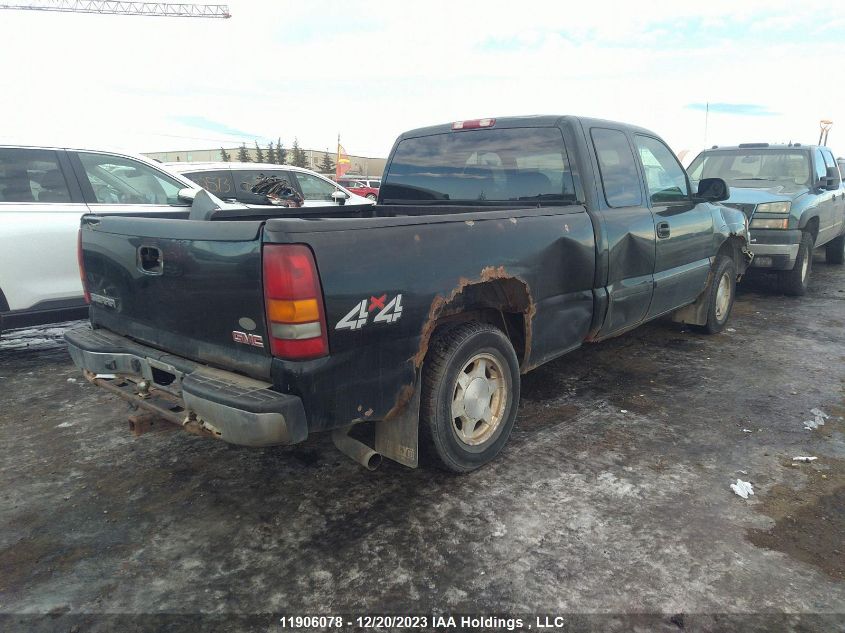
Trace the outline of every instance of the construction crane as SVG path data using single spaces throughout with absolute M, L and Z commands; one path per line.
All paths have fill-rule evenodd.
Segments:
M 209 18 L 231 18 L 228 5 L 216 4 L 199 4 L 156 2 L 143 2 L 100 0 L 34 0 L 15 2 L 4 2 L 0 0 L 0 9 L 45 11 L 83 13 L 173 17 Z

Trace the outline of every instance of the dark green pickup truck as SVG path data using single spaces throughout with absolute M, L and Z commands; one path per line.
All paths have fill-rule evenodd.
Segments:
M 751 249 L 754 254 L 753 268 L 777 272 L 781 288 L 787 295 L 802 295 L 806 292 L 812 267 L 812 253 L 814 248 L 825 246 L 827 263 L 838 264 L 845 262 L 845 190 L 837 163 L 828 147 L 793 143 L 786 145 L 771 145 L 767 143 L 748 143 L 732 147 L 714 147 L 699 154 L 688 169 L 692 182 L 718 176 L 730 184 L 731 196 L 724 204 L 743 211 L 750 219 Z

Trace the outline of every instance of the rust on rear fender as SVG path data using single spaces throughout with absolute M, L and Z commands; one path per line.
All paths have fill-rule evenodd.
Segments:
M 419 347 L 413 358 L 414 363 L 417 368 L 421 367 L 428 350 L 432 336 L 437 327 L 444 319 L 476 310 L 493 309 L 502 313 L 521 314 L 523 319 L 523 332 L 518 333 L 522 337 L 521 366 L 524 371 L 531 349 L 532 320 L 537 310 L 527 282 L 517 276 L 509 274 L 503 265 L 498 267 L 488 266 L 482 269 L 478 278 L 472 279 L 461 277 L 457 285 L 447 296 L 437 295 L 433 299 L 426 319 L 423 325 Z M 512 337 L 515 333 L 506 331 L 505 333 Z

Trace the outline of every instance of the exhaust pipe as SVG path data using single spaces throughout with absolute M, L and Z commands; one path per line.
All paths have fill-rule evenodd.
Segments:
M 365 444 L 347 435 L 354 426 L 353 424 L 349 426 L 336 429 L 332 432 L 332 439 L 337 449 L 372 472 L 381 465 L 382 455 Z

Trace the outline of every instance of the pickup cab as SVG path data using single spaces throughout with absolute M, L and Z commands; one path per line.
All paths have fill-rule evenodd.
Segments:
M 839 169 L 830 149 L 826 147 L 800 144 L 774 145 L 766 143 L 747 143 L 732 147 L 714 147 L 699 154 L 690 165 L 689 170 L 693 182 L 701 178 L 718 177 L 728 181 L 732 193 L 725 204 L 743 211 L 750 220 L 751 250 L 755 256 L 751 266 L 756 270 L 776 273 L 782 292 L 796 296 L 806 293 L 812 269 L 814 248 L 825 246 L 827 263 L 841 265 L 845 260 L 845 194 Z
M 590 342 L 610 338 L 665 314 L 713 334 L 723 329 L 733 306 L 735 283 L 750 261 L 746 216 L 717 202 L 730 194 L 722 179 L 702 180 L 696 192 L 672 151 L 655 133 L 632 125 L 570 116 L 545 116 L 463 121 L 402 133 L 390 153 L 377 206 L 219 211 L 200 194 L 184 219 L 86 214 L 80 229 L 80 261 L 91 308 L 89 325 L 66 333 L 70 355 L 91 382 L 192 432 L 247 446 L 294 444 L 317 432 L 331 431 L 337 448 L 371 468 L 384 456 L 414 468 L 422 455 L 450 471 L 467 472 L 491 460 L 504 446 L 516 421 L 521 374 Z

